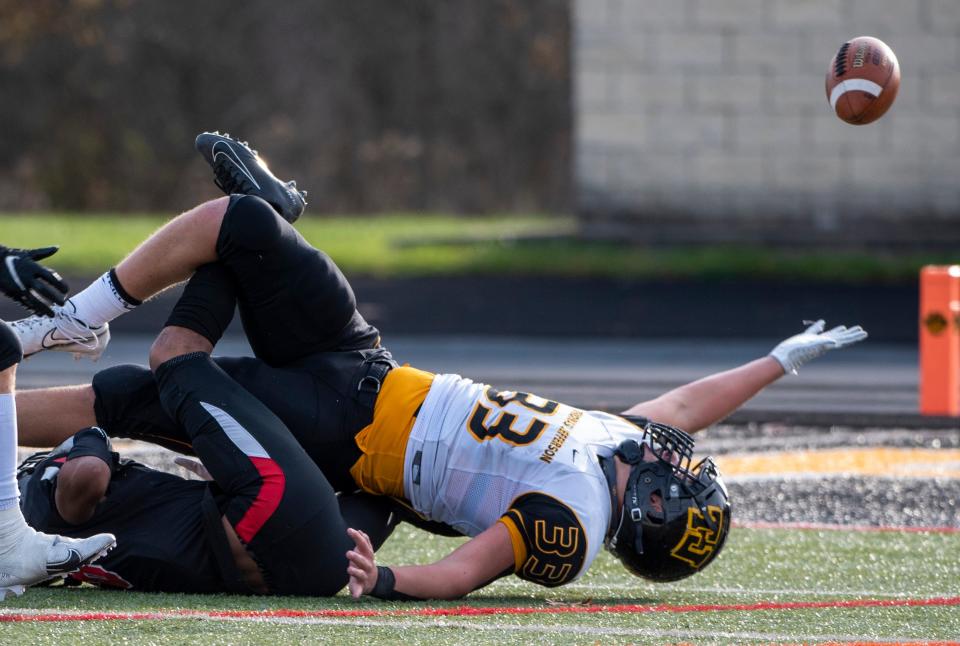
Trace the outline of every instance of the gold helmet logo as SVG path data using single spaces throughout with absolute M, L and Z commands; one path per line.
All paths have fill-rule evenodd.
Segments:
M 724 525 L 727 520 L 724 516 L 722 508 L 717 506 L 706 506 L 706 512 L 710 519 L 709 524 L 701 511 L 693 507 L 688 508 L 687 528 L 681 539 L 671 551 L 671 556 L 688 564 L 694 569 L 698 569 L 708 561 L 715 552 L 719 538 L 723 535 Z

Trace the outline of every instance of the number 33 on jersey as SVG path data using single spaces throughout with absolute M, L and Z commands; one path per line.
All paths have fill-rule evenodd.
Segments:
M 640 429 L 616 416 L 575 408 L 526 393 L 502 391 L 452 375 L 437 375 L 416 419 L 407 448 L 407 474 L 416 473 L 417 478 L 405 477 L 405 494 L 416 510 L 429 519 L 445 523 L 471 537 L 500 521 L 510 532 L 514 552 L 515 572 L 519 577 L 547 586 L 562 585 L 582 575 L 601 548 L 611 515 L 609 490 L 596 455 L 609 456 L 622 439 L 640 437 Z

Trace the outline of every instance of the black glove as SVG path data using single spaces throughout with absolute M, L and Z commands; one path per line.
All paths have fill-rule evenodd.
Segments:
M 63 305 L 68 291 L 68 286 L 56 272 L 35 262 L 53 255 L 59 249 L 55 246 L 29 250 L 11 249 L 0 245 L 0 291 L 18 302 L 32 312 L 53 317 L 52 305 Z
M 19 339 L 15 333 L 2 321 L 0 321 L 0 372 L 20 362 L 23 357 L 22 347 Z

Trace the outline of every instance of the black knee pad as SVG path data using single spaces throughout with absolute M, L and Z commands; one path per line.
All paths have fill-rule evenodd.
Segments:
M 108 435 L 115 436 L 121 431 L 117 427 L 131 410 L 135 410 L 150 400 L 158 401 L 156 385 L 153 375 L 147 368 L 137 365 L 127 364 L 112 367 L 98 372 L 93 376 L 92 385 L 95 395 L 94 409 L 97 425 L 107 431 Z
M 166 414 L 161 405 L 154 375 L 149 369 L 136 365 L 120 365 L 100 371 L 93 377 L 92 384 L 95 395 L 94 410 L 97 423 L 110 437 L 125 437 L 154 443 L 181 453 L 192 454 L 189 437 Z
M 224 216 L 218 241 L 218 251 L 225 242 L 253 251 L 271 249 L 281 238 L 284 224 L 289 226 L 266 201 L 256 196 L 233 195 Z
M 165 326 L 177 326 L 189 329 L 203 336 L 215 346 L 232 320 L 236 306 L 236 290 L 233 276 L 225 266 L 218 262 L 201 266 L 190 279 L 166 322 Z
M 10 367 L 19 363 L 23 357 L 23 352 L 19 339 L 13 331 L 0 319 L 0 370 L 5 370 Z

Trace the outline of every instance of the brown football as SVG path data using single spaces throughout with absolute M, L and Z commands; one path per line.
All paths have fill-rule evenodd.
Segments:
M 826 93 L 828 101 L 838 117 L 848 123 L 856 125 L 868 124 L 878 119 L 890 108 L 897 94 L 900 84 L 900 72 L 898 60 L 891 48 L 877 38 L 862 36 L 850 40 L 843 44 L 831 62 L 826 77 Z

